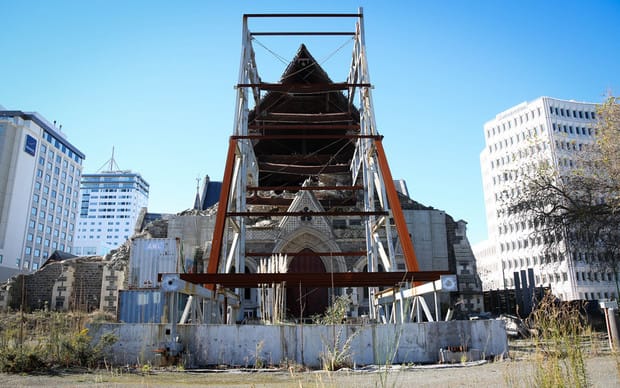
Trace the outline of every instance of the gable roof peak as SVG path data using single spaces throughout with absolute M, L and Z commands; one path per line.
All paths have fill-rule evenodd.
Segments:
M 320 65 L 312 55 L 304 43 L 302 43 L 299 48 L 295 56 L 285 70 L 280 80 L 282 83 L 293 82 L 299 82 L 310 83 L 315 82 L 319 83 L 323 82 L 328 83 L 332 82 L 327 73 Z

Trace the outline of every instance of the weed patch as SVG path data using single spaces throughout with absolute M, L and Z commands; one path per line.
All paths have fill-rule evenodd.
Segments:
M 44 311 L 37 311 L 32 313 L 22 315 L 8 313 L 0 315 L 0 372 L 13 373 L 23 373 L 47 370 L 58 367 L 85 367 L 90 368 L 97 367 L 104 360 L 107 349 L 116 341 L 116 337 L 110 333 L 103 335 L 97 343 L 93 343 L 88 331 L 84 326 L 89 320 L 88 316 L 80 313 L 76 314 Z

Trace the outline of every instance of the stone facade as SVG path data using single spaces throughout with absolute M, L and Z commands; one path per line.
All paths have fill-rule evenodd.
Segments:
M 4 299 L 2 307 L 12 309 L 20 309 L 22 298 L 22 291 L 25 291 L 24 298 L 25 306 L 28 310 L 47 309 L 64 311 L 71 310 L 91 311 L 98 308 L 101 292 L 101 282 L 103 270 L 102 257 L 95 256 L 70 259 L 59 261 L 49 262 L 36 272 L 28 275 L 19 275 L 13 278 L 0 289 L 0 294 Z
M 194 262 L 191 270 L 200 272 L 207 267 L 217 205 L 205 211 L 192 210 L 147 224 L 126 243 L 104 257 L 85 257 L 49 263 L 34 274 L 26 276 L 26 298 L 29 309 L 48 308 L 60 310 L 76 309 L 89 310 L 96 308 L 115 314 L 118 308 L 118 289 L 128 289 L 128 275 L 131 239 L 176 238 L 182 246 L 184 260 Z M 402 195 L 401 202 L 418 261 L 421 270 L 446 270 L 457 274 L 459 292 L 443 295 L 440 302 L 444 307 L 455 306 L 458 314 L 463 317 L 483 310 L 481 288 L 472 251 L 466 236 L 466 222 L 454 220 L 443 211 L 424 206 Z M 337 252 L 354 251 L 364 244 L 365 230 L 361 219 L 338 217 L 327 218 L 310 216 L 305 218 L 297 217 L 284 217 L 278 222 L 271 220 L 257 220 L 247 229 L 246 252 L 298 252 L 306 248 L 318 252 L 333 252 L 328 256 L 319 257 L 326 271 L 343 272 L 359 272 L 367 270 L 366 256 L 339 256 Z M 19 308 L 21 297 L 21 275 L 0 289 L 0 307 Z M 368 313 L 368 291 L 361 288 L 335 290 L 336 294 L 349 293 L 352 297 L 354 307 L 350 314 L 357 316 Z M 308 209 L 310 214 L 314 211 L 321 211 L 321 204 L 307 191 L 303 191 L 291 204 L 291 210 Z M 244 307 L 249 316 L 255 316 L 258 305 L 257 292 L 247 292 L 244 300 Z M 256 272 L 260 258 L 248 256 L 245 262 L 246 272 Z M 405 270 L 403 254 L 396 250 L 396 272 Z M 230 270 L 234 263 L 222 263 L 221 271 Z M 378 270 L 385 270 L 391 264 L 380 261 Z

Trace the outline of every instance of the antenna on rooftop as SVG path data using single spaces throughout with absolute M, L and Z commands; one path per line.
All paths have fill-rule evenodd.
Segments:
M 115 172 L 120 171 L 120 169 L 116 162 L 114 158 L 114 153 L 115 149 L 113 145 L 112 150 L 112 155 L 110 159 L 104 163 L 104 165 L 97 170 L 97 172 L 101 172 L 107 164 L 109 166 L 108 170 L 102 172 Z

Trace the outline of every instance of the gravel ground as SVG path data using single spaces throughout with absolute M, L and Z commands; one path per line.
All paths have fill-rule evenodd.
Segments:
M 453 365 L 439 365 L 395 367 L 388 371 L 382 368 L 369 368 L 359 371 L 342 370 L 330 373 L 324 371 L 298 372 L 277 370 L 247 371 L 209 371 L 205 370 L 195 371 L 189 370 L 176 372 L 166 371 L 150 371 L 149 373 L 123 372 L 119 370 L 113 372 L 102 370 L 93 372 L 75 371 L 67 371 L 54 375 L 16 375 L 0 374 L 0 387 L 78 387 L 83 386 L 106 387 L 183 387 L 193 386 L 214 387 L 354 387 L 359 388 L 374 387 L 530 387 L 534 385 L 531 378 L 532 362 L 525 360 L 507 360 L 492 362 L 476 362 Z M 616 357 L 611 355 L 602 355 L 588 358 L 587 365 L 591 387 L 620 387 Z
M 123 368 L 91 371 L 71 369 L 45 374 L 0 374 L 0 387 L 82 387 L 86 386 L 101 387 L 227 387 L 310 387 L 325 388 L 408 387 L 530 387 L 535 386 L 533 379 L 532 343 L 526 340 L 510 341 L 510 359 L 491 362 L 483 361 L 457 364 L 431 365 L 394 366 L 388 370 L 384 367 L 376 367 L 372 366 L 356 370 L 341 370 L 336 372 L 316 371 L 303 372 L 279 369 L 247 370 L 234 369 L 224 370 L 194 370 L 170 371 L 154 369 L 150 370 L 128 370 Z M 612 354 L 604 337 L 600 337 L 587 345 L 587 370 L 590 387 L 620 387 L 620 355 Z

